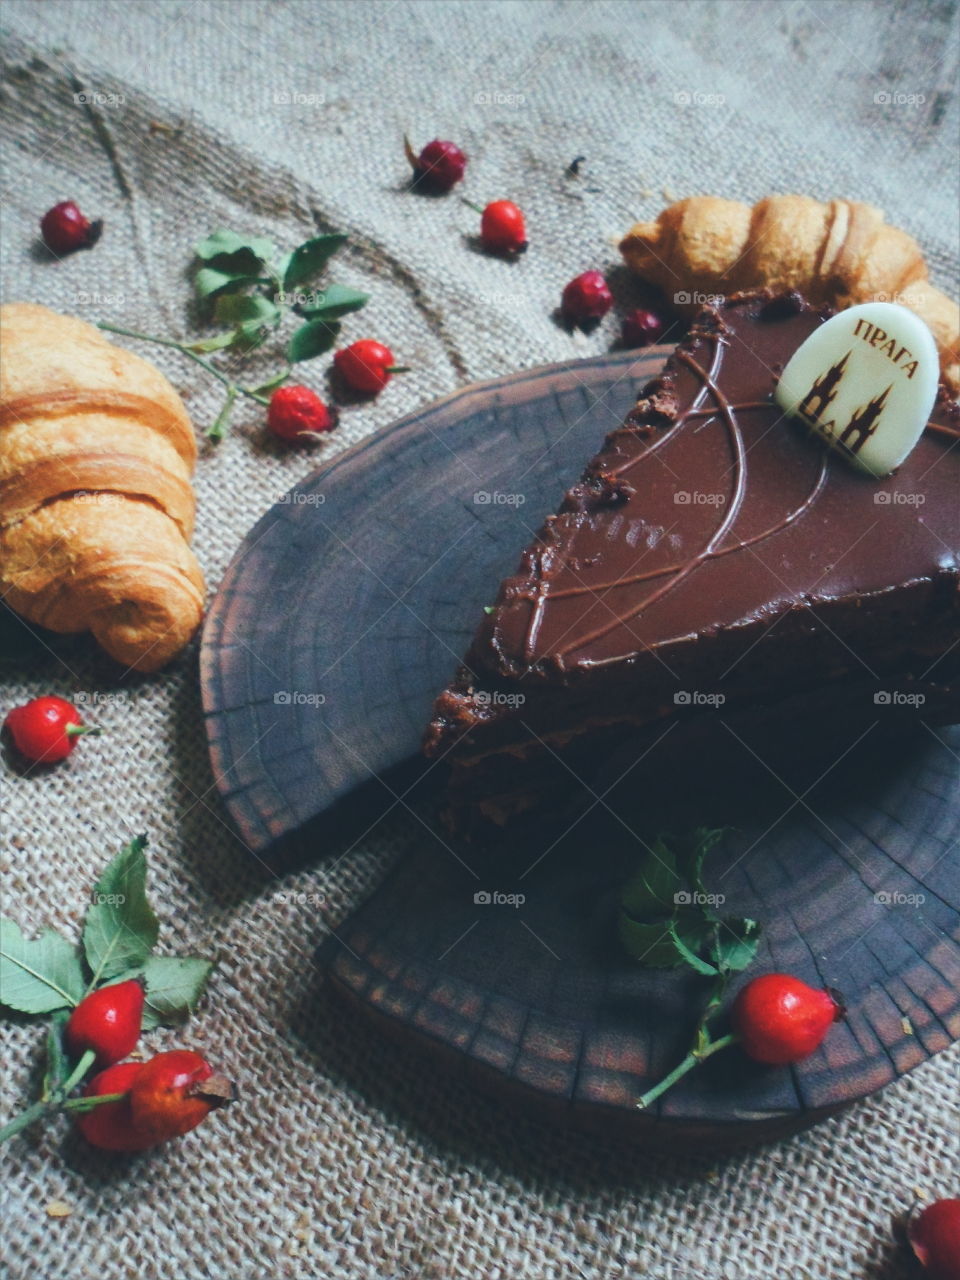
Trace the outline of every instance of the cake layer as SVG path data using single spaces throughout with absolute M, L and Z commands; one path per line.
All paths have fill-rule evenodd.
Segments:
M 897 473 L 881 481 L 860 472 L 776 408 L 771 395 L 789 356 L 830 314 L 811 309 L 796 295 L 741 295 L 704 313 L 620 429 L 614 432 L 523 555 L 517 572 L 503 582 L 460 671 L 437 701 L 425 749 L 465 765 L 504 749 L 518 768 L 575 738 L 652 725 L 684 708 L 729 711 L 847 682 L 949 680 L 958 666 L 960 559 L 960 408 L 943 397 L 926 432 Z

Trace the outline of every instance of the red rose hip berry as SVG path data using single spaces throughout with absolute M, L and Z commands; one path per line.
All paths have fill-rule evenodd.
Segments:
M 267 422 L 269 430 L 280 439 L 288 443 L 303 443 L 331 430 L 336 426 L 336 416 L 313 391 L 301 385 L 279 387 L 272 393 L 268 410 Z
M 579 325 L 598 320 L 607 314 L 613 303 L 612 294 L 602 273 L 598 271 L 587 271 L 571 280 L 564 288 L 561 303 L 561 311 L 565 320 L 572 324 Z
M 393 374 L 409 371 L 407 367 L 395 365 L 392 351 L 383 344 L 373 340 L 366 339 L 357 341 L 334 354 L 334 366 L 347 385 L 356 391 L 375 394 L 384 388 Z
M 755 978 L 742 989 L 734 1002 L 731 1019 L 745 1052 L 756 1061 L 771 1065 L 784 1065 L 797 1062 L 811 1054 L 820 1045 L 831 1025 L 843 1016 L 843 1006 L 835 994 L 828 990 L 814 988 L 792 975 L 773 973 Z
M 486 250 L 497 253 L 523 253 L 527 247 L 526 229 L 524 215 L 517 205 L 507 200 L 499 200 L 488 203 L 482 212 L 481 223 L 481 241 Z
M 150 1133 L 136 1129 L 130 1109 L 129 1093 L 144 1064 L 137 1062 L 125 1062 L 112 1065 L 94 1077 L 84 1089 L 84 1097 L 96 1097 L 123 1093 L 125 1097 L 99 1105 L 86 1112 L 79 1113 L 76 1118 L 77 1128 L 86 1141 L 100 1149 L 119 1152 L 131 1152 L 142 1151 L 155 1144 Z
M 55 696 L 47 696 L 34 699 L 23 705 L 12 709 L 7 715 L 4 723 L 18 752 L 32 762 L 53 763 L 63 759 L 72 752 L 79 736 L 99 734 L 100 730 L 85 726 L 74 704 Z
M 417 157 L 408 140 L 404 138 L 405 152 L 414 172 L 414 184 L 436 192 L 447 192 L 463 178 L 468 157 L 454 142 L 436 139 L 427 144 Z
M 176 1050 L 158 1054 L 143 1065 L 133 1083 L 130 1096 L 130 1112 L 138 1134 L 151 1137 L 154 1144 L 185 1134 L 201 1123 L 211 1111 L 234 1100 L 235 1092 L 231 1082 L 214 1070 L 200 1054 L 187 1050 Z
M 144 989 L 141 981 L 136 978 L 97 989 L 82 999 L 71 1014 L 65 1028 L 66 1044 L 71 1054 L 78 1058 L 88 1051 L 94 1052 L 96 1065 L 102 1069 L 120 1061 L 132 1051 L 140 1035 L 144 1000 Z
M 960 1198 L 935 1200 L 909 1221 L 907 1231 L 911 1246 L 930 1280 L 960 1280 Z
M 100 237 L 103 225 L 101 220 L 91 221 L 84 216 L 73 201 L 65 201 L 54 206 L 44 214 L 40 222 L 42 238 L 49 249 L 57 254 L 62 255 L 79 249 L 92 247 Z
M 641 309 L 637 309 L 630 312 L 623 318 L 621 336 L 623 346 L 627 348 L 641 347 L 657 343 L 662 337 L 666 327 L 662 318 L 654 311 Z

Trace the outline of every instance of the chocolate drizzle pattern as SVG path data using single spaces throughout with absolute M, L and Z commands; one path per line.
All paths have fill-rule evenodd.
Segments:
M 734 465 L 733 492 L 723 519 L 702 549 L 685 561 L 625 576 L 610 581 L 550 591 L 549 580 L 543 574 L 543 555 L 537 555 L 537 584 L 524 637 L 523 654 L 528 663 L 533 659 L 544 610 L 548 601 L 604 593 L 665 577 L 669 578 L 625 612 L 612 611 L 611 620 L 557 648 L 555 657 L 561 664 L 566 656 L 601 638 L 643 612 L 676 587 L 709 560 L 734 553 L 767 540 L 810 512 L 826 485 L 830 464 L 828 449 L 811 440 L 811 446 L 820 450 L 820 466 L 814 483 L 804 500 L 775 524 L 758 533 L 724 546 L 720 545 L 736 525 L 742 509 L 747 483 L 747 459 L 742 430 L 736 414 L 756 410 L 770 410 L 770 401 L 758 400 L 732 404 L 717 383 L 725 341 L 722 326 L 708 335 L 715 343 L 709 369 L 705 369 L 690 353 L 678 348 L 677 359 L 698 376 L 701 386 L 692 402 L 648 449 L 607 474 L 616 479 L 657 451 L 692 417 L 719 418 L 726 428 Z M 712 405 L 702 406 L 704 397 L 712 397 Z

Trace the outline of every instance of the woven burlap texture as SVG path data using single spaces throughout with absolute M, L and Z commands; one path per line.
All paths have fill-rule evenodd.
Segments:
M 921 240 L 940 286 L 956 289 L 956 30 L 951 6 L 775 3 L 195 3 L 8 3 L 3 128 L 6 197 L 1 239 L 5 299 L 32 299 L 77 315 L 182 335 L 195 330 L 186 274 L 192 243 L 218 225 L 267 234 L 290 248 L 318 228 L 351 233 L 328 278 L 370 289 L 371 303 L 346 334 L 383 336 L 412 370 L 373 403 L 347 410 L 339 431 L 310 455 L 265 444 L 260 410 L 241 405 L 230 438 L 199 460 L 196 548 L 212 589 L 253 521 L 311 467 L 405 413 L 469 381 L 609 347 L 614 317 L 589 336 L 565 334 L 550 317 L 563 283 L 582 269 L 614 265 L 616 235 L 675 196 L 704 191 L 753 200 L 773 190 L 871 199 Z M 27 929 L 76 930 L 96 871 L 130 834 L 146 829 L 162 948 L 217 955 L 220 964 L 188 1040 L 238 1077 L 243 1102 L 181 1142 L 132 1163 L 99 1158 L 58 1126 L 21 1136 L 7 1148 L 3 1247 L 9 1276 L 162 1280 L 286 1278 L 364 1280 L 633 1280 L 841 1280 L 909 1274 L 891 1241 L 890 1218 L 920 1193 L 948 1194 L 959 1161 L 954 1054 L 943 1054 L 870 1101 L 798 1138 L 738 1157 L 674 1156 L 621 1148 L 503 1115 L 496 1105 L 340 1014 L 321 991 L 314 953 L 418 832 L 398 817 L 349 853 L 285 880 L 282 889 L 315 895 L 305 905 L 275 900 L 276 885 L 228 832 L 207 761 L 194 648 L 160 676 L 117 684 L 109 664 L 82 646 L 65 666 L 48 656 L 4 681 L 2 707 L 46 691 L 83 696 L 105 734 L 54 771 L 19 777 L 4 763 L 5 909 Z M 532 249 L 514 266 L 470 251 L 475 216 L 458 201 L 411 197 L 398 142 L 406 129 L 417 142 L 452 135 L 471 155 L 468 193 L 479 202 L 509 195 L 527 210 Z M 107 224 L 98 248 L 52 264 L 34 245 L 40 212 L 68 196 Z M 37 1086 L 38 1028 L 4 1027 L 3 1115 L 9 1115 Z M 213 420 L 219 395 L 202 373 L 162 349 L 137 347 L 166 369 L 201 427 Z M 574 155 L 586 156 L 579 181 L 563 176 Z M 185 1033 L 159 1032 L 151 1045 L 181 1044 Z M 46 1215 L 53 1199 L 73 1208 L 64 1219 Z M 322 390 L 324 360 L 303 377 Z

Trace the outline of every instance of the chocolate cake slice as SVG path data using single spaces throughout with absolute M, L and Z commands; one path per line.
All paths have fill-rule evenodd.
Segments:
M 425 741 L 426 754 L 450 760 L 453 807 L 501 823 L 540 802 L 552 786 L 567 790 L 613 748 L 654 741 L 673 720 L 814 709 L 820 726 L 855 709 L 866 717 L 901 703 L 924 708 L 933 720 L 960 718 L 954 687 L 960 665 L 960 408 L 942 392 L 927 430 L 896 474 L 880 479 L 864 474 L 777 407 L 771 395 L 792 352 L 832 313 L 811 308 L 796 294 L 742 294 L 704 312 L 620 428 L 615 430 L 522 555 L 517 572 L 503 581 L 455 678 L 437 699 Z

